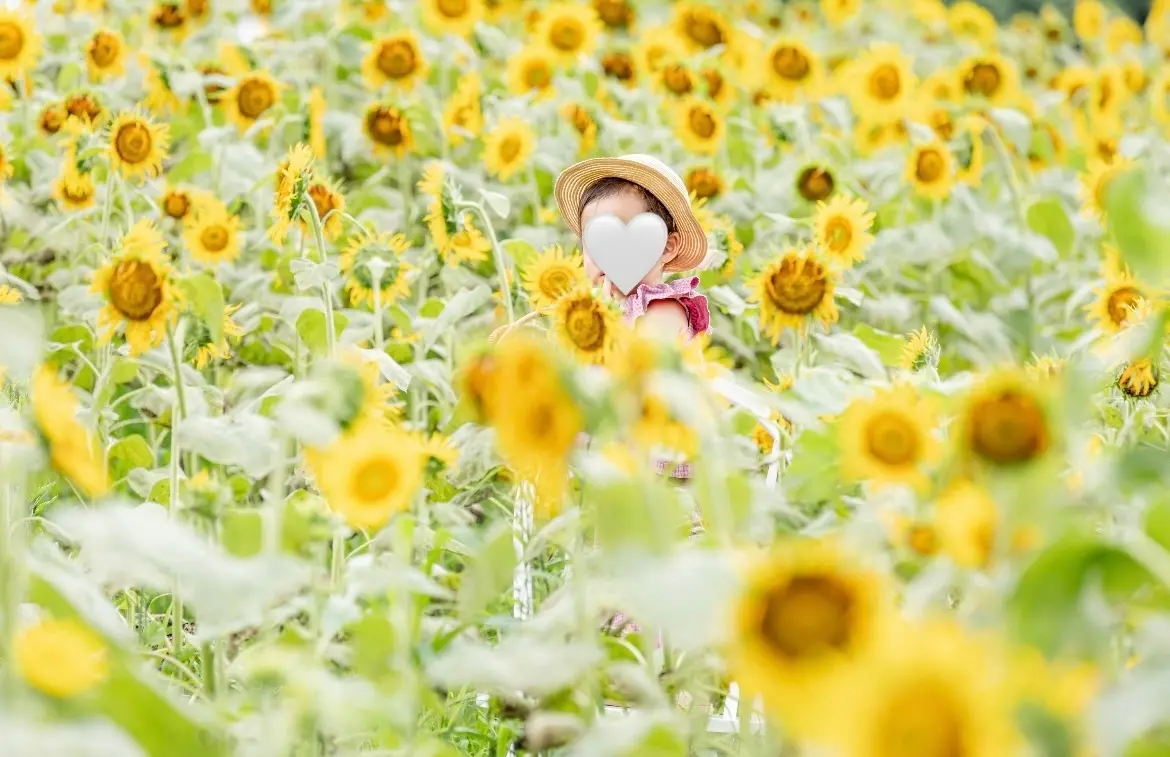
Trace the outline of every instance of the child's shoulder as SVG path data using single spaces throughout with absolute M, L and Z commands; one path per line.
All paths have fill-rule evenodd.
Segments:
M 692 335 L 708 331 L 710 324 L 710 315 L 706 297 L 697 291 L 699 280 L 697 276 L 676 279 L 662 284 L 648 285 L 642 284 L 627 298 L 625 310 L 627 319 L 634 320 L 653 311 L 655 320 L 662 319 L 677 320 L 680 328 L 685 324 Z

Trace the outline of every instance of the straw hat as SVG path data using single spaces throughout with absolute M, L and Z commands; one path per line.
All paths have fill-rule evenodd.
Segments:
M 707 251 L 707 236 L 692 211 L 687 190 L 681 177 L 657 158 L 642 154 L 631 154 L 615 158 L 596 158 L 584 160 L 565 169 L 556 180 L 554 192 L 562 217 L 573 232 L 580 236 L 580 200 L 589 186 L 604 178 L 615 177 L 630 181 L 643 187 L 660 200 L 671 214 L 681 238 L 681 244 L 677 255 L 664 270 L 671 271 L 683 271 L 696 268 L 705 259 Z

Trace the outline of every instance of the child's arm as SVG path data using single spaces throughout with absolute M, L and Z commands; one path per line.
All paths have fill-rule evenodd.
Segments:
M 655 300 L 647 303 L 647 311 L 637 322 L 639 330 L 648 329 L 673 336 L 678 333 L 689 334 L 689 319 L 685 308 L 676 300 Z

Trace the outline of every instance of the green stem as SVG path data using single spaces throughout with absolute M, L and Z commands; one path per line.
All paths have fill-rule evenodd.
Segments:
M 397 167 L 399 189 L 402 194 L 404 207 L 403 226 L 409 226 L 413 208 L 413 188 L 411 184 L 410 165 L 408 161 L 404 159 L 399 159 Z
M 335 343 L 336 337 L 332 297 L 327 283 L 321 283 L 325 319 L 327 346 L 327 355 L 332 359 L 335 355 L 336 347 Z M 319 256 L 319 262 L 324 263 L 327 259 L 326 247 L 323 232 L 322 224 L 314 202 L 309 201 L 308 206 L 315 242 Z
M 1024 205 L 1024 199 L 1018 175 L 1006 147 L 997 131 L 992 125 L 983 131 L 989 135 L 989 140 L 1005 173 L 1015 212 L 1018 228 L 1022 233 L 1027 227 L 1027 214 Z M 1027 361 L 1034 351 L 1035 320 L 1033 282 L 1033 266 L 1030 261 L 1024 282 L 1025 298 L 1027 308 L 1022 359 Z
M 200 651 L 201 658 L 203 679 L 202 683 L 205 696 L 210 699 L 215 697 L 217 693 L 219 684 L 216 667 L 216 658 L 213 643 L 210 641 L 206 641 L 201 644 Z
M 176 392 L 176 404 L 172 411 L 171 426 L 171 444 L 169 466 L 169 511 L 172 518 L 177 518 L 181 504 L 179 494 L 180 454 L 178 440 L 178 426 L 186 416 L 187 408 L 181 370 L 181 352 L 182 334 L 177 335 L 168 323 L 167 330 L 167 339 L 172 363 L 173 381 Z M 172 589 L 172 636 L 176 657 L 182 648 L 183 627 L 183 604 L 179 585 L 177 580 Z
M 493 225 L 486 211 L 481 203 L 457 203 L 457 207 L 465 207 L 476 211 L 487 230 L 492 249 L 498 279 L 501 292 L 504 298 L 505 311 L 509 325 L 515 320 L 512 302 L 512 295 L 507 276 L 507 263 Z
M 116 172 L 111 166 L 108 170 L 104 190 L 105 196 L 104 196 L 101 228 L 98 240 L 103 249 L 106 244 L 110 218 L 112 209 L 112 202 L 114 190 L 113 186 L 116 176 Z
M 331 584 L 334 589 L 340 589 L 342 581 L 345 557 L 345 540 L 343 535 L 339 533 L 334 536 L 331 545 L 331 563 L 330 578 Z
M 376 349 L 380 352 L 385 352 L 383 318 L 381 296 L 381 286 L 383 271 L 379 271 L 378 275 L 373 277 L 373 288 L 375 331 L 375 343 Z

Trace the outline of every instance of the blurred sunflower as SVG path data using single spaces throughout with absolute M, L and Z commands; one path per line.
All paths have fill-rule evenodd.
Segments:
M 604 363 L 608 355 L 613 351 L 618 332 L 618 317 L 613 307 L 597 298 L 586 282 L 560 296 L 555 302 L 556 307 L 552 329 L 560 341 L 581 363 L 590 364 Z
M 1013 63 L 998 53 L 985 52 L 964 60 L 957 69 L 957 74 L 964 93 L 969 96 L 981 98 L 993 105 L 1005 105 L 1017 96 L 1017 78 L 1016 69 Z
M 1081 176 L 1079 196 L 1082 204 L 1082 214 L 1090 218 L 1097 218 L 1103 222 L 1105 220 L 1109 186 L 1117 177 L 1132 167 L 1132 162 L 1126 158 L 1117 158 L 1110 162 L 1091 160 L 1086 173 Z
M 238 305 L 226 305 L 222 315 L 221 326 L 222 334 L 218 341 L 213 340 L 210 331 L 205 324 L 200 321 L 195 321 L 196 326 L 188 337 L 188 344 L 195 349 L 193 361 L 196 370 L 202 370 L 212 362 L 226 360 L 231 356 L 230 344 L 243 335 L 243 330 L 232 317 L 242 306 Z
M 119 251 L 105 264 L 94 273 L 90 291 L 102 294 L 107 302 L 98 315 L 97 324 L 102 342 L 108 342 L 119 325 L 124 325 L 126 338 L 131 354 L 136 356 L 161 343 L 167 328 L 177 316 L 178 291 L 173 282 L 173 268 L 163 252 L 166 242 L 151 220 L 138 220 L 122 239 Z
M 422 20 L 429 30 L 438 35 L 451 35 L 465 38 L 470 36 L 479 20 L 483 17 L 485 11 L 483 0 L 420 0 L 418 4 Z
M 12 641 L 12 660 L 16 672 L 26 684 L 46 695 L 59 699 L 70 699 L 91 691 L 108 679 L 110 665 L 107 647 L 102 638 L 76 618 L 62 619 L 42 619 L 17 631 Z
M 950 6 L 947 16 L 948 26 L 952 33 L 958 38 L 972 41 L 984 48 L 989 48 L 994 46 L 998 28 L 995 18 L 990 11 L 978 4 L 969 0 L 961 0 Z
M 405 235 L 385 232 L 375 234 L 364 230 L 350 239 L 349 243 L 338 259 L 338 264 L 346 280 L 344 289 L 353 306 L 386 306 L 409 294 L 406 276 L 415 268 L 405 260 L 405 254 L 411 248 Z
M 874 45 L 852 64 L 849 71 L 848 91 L 855 110 L 861 118 L 881 120 L 899 117 L 905 113 L 916 84 L 916 78 L 912 69 L 912 62 L 897 45 L 881 43 Z
M 106 120 L 107 114 L 104 107 L 92 92 L 74 92 L 66 97 L 63 103 L 67 116 L 67 121 L 73 119 L 87 128 L 99 126 Z
M 1150 293 L 1136 281 L 1127 269 L 1122 266 L 1107 265 L 1103 267 L 1104 279 L 1103 285 L 1093 290 L 1097 296 L 1096 300 L 1085 308 L 1093 322 L 1094 327 L 1107 334 L 1117 333 L 1134 318 L 1136 307 L 1148 300 Z
M 1097 0 L 1076 0 L 1073 9 L 1073 28 L 1077 36 L 1083 41 L 1090 41 L 1095 40 L 1101 35 L 1107 16 L 1107 12 L 1105 6 Z
M 696 167 L 689 170 L 686 175 L 684 181 L 689 193 L 697 199 L 715 199 L 725 192 L 725 182 L 716 169 L 705 167 Z
M 651 78 L 656 89 L 671 97 L 682 98 L 693 93 L 696 88 L 696 75 L 688 68 L 684 59 L 666 61 Z
M 412 90 L 416 81 L 424 77 L 427 69 L 427 63 L 420 49 L 418 37 L 413 31 L 403 30 L 375 40 L 362 62 L 361 71 L 367 86 L 374 91 L 389 82 L 394 84 L 406 91 Z
M 310 145 L 315 157 L 319 160 L 325 160 L 327 156 L 327 149 L 324 125 L 324 120 L 327 104 L 324 94 L 319 87 L 313 87 L 310 91 L 306 106 L 306 116 L 304 141 Z
M 1123 393 L 1132 398 L 1146 398 L 1155 391 L 1159 383 L 1160 373 L 1156 364 L 1150 358 L 1140 358 L 1127 363 L 1116 379 L 1116 384 Z
M 692 460 L 698 453 L 699 449 L 698 436 L 694 429 L 678 419 L 664 400 L 654 392 L 643 392 L 637 417 L 630 430 L 631 437 L 635 444 L 645 451 L 666 451 Z
M 90 78 L 95 81 L 121 76 L 125 69 L 126 47 L 122 37 L 117 31 L 103 28 L 96 31 L 86 44 L 85 57 Z
M 543 99 L 552 96 L 555 92 L 553 85 L 553 58 L 546 48 L 535 45 L 526 45 L 510 56 L 507 62 L 506 80 L 509 91 L 520 96 L 531 92 L 536 94 L 537 99 Z
M 1120 14 L 1111 20 L 1105 30 L 1105 50 L 1112 55 L 1120 54 L 1127 48 L 1141 48 L 1143 41 L 1143 29 L 1131 18 Z
M 871 398 L 854 399 L 840 417 L 837 433 L 841 455 L 841 468 L 843 476 L 855 481 L 869 481 L 879 484 L 903 484 L 921 490 L 928 486 L 929 480 L 924 469 L 939 457 L 939 445 L 932 435 L 938 419 L 935 403 L 922 396 L 909 384 L 899 384 L 879 391 Z
M 59 176 L 54 180 L 51 195 L 66 211 L 79 211 L 94 206 L 95 185 L 90 173 L 78 171 L 72 161 L 66 161 Z
M 397 108 L 373 102 L 366 109 L 363 120 L 363 129 L 373 146 L 375 155 L 383 157 L 391 155 L 401 159 L 415 147 L 411 126 L 405 113 Z
M 175 2 L 158 2 L 151 8 L 149 18 L 151 26 L 158 32 L 171 37 L 176 43 L 186 37 L 190 30 L 187 15 L 181 5 Z
M 502 181 L 506 181 L 525 168 L 536 147 L 536 137 L 527 120 L 514 116 L 502 117 L 498 122 L 485 136 L 483 164 L 489 173 Z
M 194 259 L 210 265 L 234 262 L 240 254 L 239 218 L 226 210 L 222 205 L 201 208 L 187 219 L 183 235 L 184 242 Z
M 820 83 L 822 76 L 821 62 L 815 53 L 801 41 L 795 38 L 780 38 L 772 43 L 765 56 L 767 89 L 776 98 L 786 102 L 795 100 L 799 94 L 812 92 Z
M 672 29 L 664 27 L 654 27 L 641 32 L 634 51 L 635 64 L 631 69 L 642 75 L 654 75 L 668 60 L 675 60 L 687 56 L 687 50 L 683 42 Z M 633 81 L 633 75 L 631 74 L 626 81 Z
M 842 267 L 851 267 L 853 263 L 864 259 L 866 250 L 873 240 L 873 236 L 868 233 L 875 217 L 863 200 L 849 198 L 839 193 L 827 203 L 819 201 L 813 220 L 814 237 L 820 251 L 831 261 Z
M 975 188 L 981 185 L 983 168 L 985 164 L 985 151 L 983 139 L 983 132 L 988 123 L 976 116 L 964 116 L 957 126 L 952 153 L 955 163 L 955 179 Z
M 937 141 L 916 145 L 909 154 L 904 173 L 905 180 L 913 189 L 916 195 L 932 199 L 944 199 L 949 196 L 956 181 L 954 158 L 944 143 Z
M 688 43 L 693 50 L 707 50 L 718 45 L 728 45 L 731 41 L 731 29 L 726 19 L 716 7 L 693 2 L 677 2 L 672 6 L 672 23 L 677 35 Z
M 491 243 L 475 224 L 471 213 L 464 213 L 459 226 L 451 230 L 447 237 L 445 248 L 439 248 L 440 257 L 444 259 L 448 265 L 457 265 L 463 262 L 475 264 L 486 260 L 491 250 Z
M 632 0 L 593 0 L 593 6 L 600 21 L 611 31 L 629 31 L 635 26 L 636 12 Z
M 957 479 L 949 484 L 939 496 L 934 509 L 934 520 L 943 551 L 959 566 L 979 570 L 986 568 L 990 563 L 1000 520 L 997 503 L 986 490 L 967 479 Z
M 832 27 L 836 28 L 857 15 L 862 5 L 862 0 L 820 0 L 820 9 L 827 23 Z
M 939 346 L 934 334 L 923 326 L 918 330 L 910 333 L 906 338 L 899 356 L 899 368 L 908 371 L 916 371 L 936 361 L 938 356 Z
M 574 103 L 566 103 L 560 110 L 561 117 L 573 127 L 578 137 L 578 154 L 583 157 L 592 152 L 595 146 L 598 129 L 597 123 L 591 114 L 584 106 Z
M 566 256 L 561 245 L 552 245 L 523 267 L 522 282 L 533 308 L 539 310 L 554 305 L 562 296 L 586 283 L 581 258 L 575 255 Z
M 561 65 L 572 66 L 583 56 L 591 54 L 596 46 L 601 24 L 596 11 L 591 5 L 574 2 L 553 2 L 542 9 L 541 20 L 535 34 L 536 43 L 546 48 L 553 56 L 555 61 Z
M 695 97 L 687 97 L 676 107 L 675 124 L 675 133 L 684 148 L 695 154 L 714 154 L 719 150 L 725 138 L 726 128 L 723 116 L 708 103 Z
M 144 78 L 144 85 L 146 92 L 142 102 L 151 113 L 156 116 L 166 116 L 178 110 L 181 104 L 180 100 L 171 89 L 169 75 L 161 65 L 148 59 L 144 64 L 145 73 Z
M 330 180 L 320 177 L 315 177 L 314 181 L 309 184 L 307 190 L 308 197 L 312 202 L 318 217 L 322 223 L 324 237 L 329 240 L 337 239 L 342 233 L 344 223 L 342 217 L 346 204 L 344 196 Z M 307 232 L 311 231 L 311 221 L 302 218 L 302 228 Z
M 600 60 L 602 71 L 606 77 L 613 79 L 628 87 L 635 85 L 637 78 L 634 58 L 627 50 L 610 50 L 601 54 Z
M 1029 380 L 1023 370 L 1013 369 L 995 372 L 983 378 L 969 395 L 959 416 L 955 440 L 963 455 L 997 468 L 1016 468 L 1038 462 L 1054 445 L 1054 431 L 1042 387 Z
M 802 198 L 809 202 L 818 202 L 826 200 L 833 194 L 836 183 L 833 172 L 828 166 L 814 163 L 804 166 L 797 174 L 795 185 L 796 190 Z
M 299 220 L 309 200 L 307 191 L 313 176 L 312 168 L 314 157 L 310 147 L 300 142 L 289 149 L 285 159 L 278 167 L 275 177 L 275 193 L 273 207 L 271 214 L 272 223 L 266 235 L 276 244 L 282 244 L 291 224 Z
M 466 138 L 475 138 L 479 136 L 484 126 L 484 122 L 480 99 L 481 95 L 481 85 L 478 75 L 474 72 L 469 72 L 458 79 L 454 92 L 448 99 L 443 111 L 443 129 L 451 145 L 457 146 L 463 143 Z
M 246 131 L 261 118 L 276 104 L 283 86 L 266 72 L 258 71 L 244 76 L 230 89 L 225 94 L 223 100 L 226 115 L 229 121 L 236 124 L 241 133 Z
M 330 509 L 342 516 L 349 525 L 356 529 L 377 530 L 386 524 L 394 514 L 409 509 L 412 500 L 422 483 L 424 461 L 417 446 L 407 433 L 395 427 L 377 424 L 367 424 L 351 433 L 342 434 L 327 448 L 308 458 L 318 486 Z
M 108 476 L 103 464 L 103 456 L 97 438 L 77 421 L 79 403 L 70 385 L 59 378 L 55 369 L 42 363 L 34 372 L 30 381 L 30 393 L 33 416 L 37 426 L 48 444 L 50 465 L 69 480 L 91 499 L 105 495 L 109 488 Z
M 157 124 L 136 112 L 127 112 L 120 115 L 110 126 L 108 151 L 111 167 L 126 176 L 150 177 L 159 174 L 170 143 L 169 125 Z
M 807 330 L 811 321 L 815 320 L 826 326 L 837 321 L 839 314 L 833 299 L 836 286 L 835 279 L 826 265 L 818 259 L 811 247 L 800 250 L 789 248 L 778 258 L 768 265 L 753 279 L 747 282 L 750 292 L 748 301 L 759 303 L 761 332 L 771 337 L 773 344 L 777 344 L 781 333 L 787 328 L 802 331 Z
M 196 207 L 199 196 L 196 191 L 186 187 L 168 186 L 164 191 L 159 200 L 159 206 L 164 215 L 178 221 L 183 220 Z
M 36 66 L 42 50 L 42 37 L 36 30 L 31 20 L 21 13 L 5 9 L 0 9 L 0 77 L 14 80 L 31 73 Z

